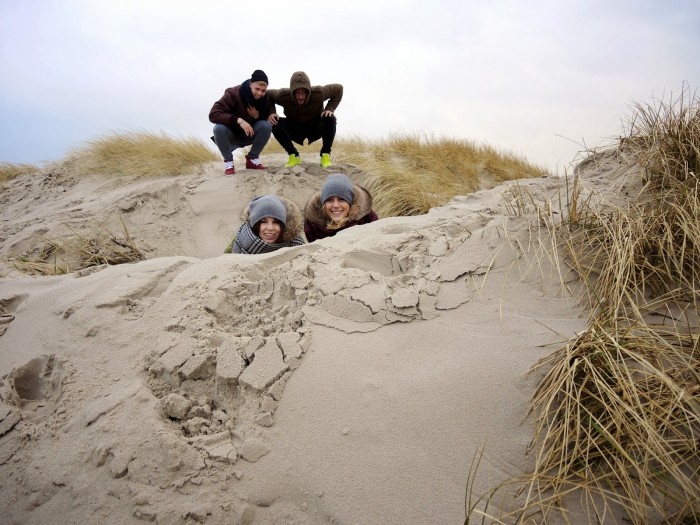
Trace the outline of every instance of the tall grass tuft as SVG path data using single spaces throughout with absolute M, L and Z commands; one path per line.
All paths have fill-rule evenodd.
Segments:
M 373 207 L 381 217 L 425 214 L 433 207 L 443 205 L 455 196 L 464 195 L 511 180 L 549 176 L 547 169 L 535 165 L 514 154 L 500 151 L 487 145 L 477 145 L 469 140 L 444 137 L 429 137 L 416 134 L 395 134 L 383 139 L 371 140 L 359 136 L 339 137 L 334 142 L 332 157 L 334 163 L 346 163 L 354 166 L 366 174 L 363 183 L 373 196 Z M 296 146 L 305 159 L 318 154 L 318 144 Z M 284 151 L 275 141 L 271 141 L 265 149 L 265 153 L 279 153 Z
M 581 198 L 581 180 L 574 181 L 568 217 L 557 231 L 568 262 L 586 284 L 591 310 L 590 327 L 561 349 L 537 363 L 533 369 L 546 372 L 532 399 L 531 411 L 536 425 L 531 447 L 536 462 L 532 473 L 508 482 L 521 488 L 522 504 L 514 512 L 493 518 L 505 522 L 534 521 L 545 524 L 554 512 L 566 520 L 567 507 L 578 506 L 591 522 L 672 523 L 698 523 L 700 519 L 700 191 L 697 173 L 700 138 L 700 102 L 684 88 L 680 97 L 650 105 L 636 104 L 627 135 L 619 144 L 618 157 L 632 160 L 639 167 L 637 184 L 621 186 L 622 192 L 598 200 Z M 505 489 L 503 484 L 482 498 L 482 511 L 472 505 L 467 510 L 467 521 L 485 516 L 483 505 Z
M 637 103 L 629 122 L 629 136 L 621 141 L 620 150 L 641 168 L 641 189 L 627 206 L 588 208 L 574 221 L 569 240 L 570 252 L 576 268 L 589 283 L 593 302 L 616 312 L 630 307 L 637 308 L 647 300 L 671 293 L 673 300 L 688 301 L 697 308 L 697 291 L 700 275 L 700 185 L 697 171 L 700 154 L 700 103 L 685 89 L 680 97 L 666 101 L 658 101 L 656 107 Z
M 700 516 L 700 466 L 698 437 L 700 432 L 700 350 L 697 334 L 657 325 L 600 317 L 595 319 L 589 329 L 561 350 L 541 361 L 537 366 L 550 368 L 533 397 L 532 409 L 537 415 L 533 445 L 536 456 L 535 485 L 538 495 L 561 497 L 575 488 L 585 493 L 585 500 L 596 506 L 597 515 L 610 514 L 610 509 L 623 508 L 631 521 L 638 524 L 648 523 L 655 515 L 680 522 L 687 515 Z
M 470 141 L 441 137 L 424 137 L 414 134 L 395 134 L 386 139 L 371 141 L 358 137 L 339 140 L 333 154 L 334 161 L 344 162 L 354 165 L 367 173 L 365 184 L 374 197 L 376 209 L 380 216 L 413 215 L 426 213 L 430 208 L 442 205 L 457 195 L 465 195 L 486 187 L 491 187 L 505 181 L 523 178 L 541 177 L 549 174 L 546 170 L 512 154 L 500 152 L 489 146 L 477 145 Z
M 34 173 L 38 171 L 39 167 L 33 164 L 0 162 L 0 183 L 8 182 L 22 175 Z
M 454 197 L 494 186 L 509 180 L 547 176 L 547 170 L 511 153 L 503 152 L 486 145 L 478 145 L 468 140 L 443 137 L 423 137 L 417 134 L 395 134 L 385 139 L 372 140 L 356 136 L 336 138 L 333 149 L 333 162 L 351 164 L 366 174 L 364 184 L 373 195 L 374 207 L 380 216 L 415 215 L 426 213 L 430 208 L 444 204 Z M 303 157 L 319 153 L 315 144 L 298 147 Z M 281 148 L 273 140 L 265 152 L 282 152 Z
M 174 138 L 162 133 L 158 134 L 143 131 L 135 132 L 119 132 L 113 131 L 97 139 L 88 142 L 82 147 L 73 152 L 67 159 L 67 167 L 71 173 L 78 175 L 96 174 L 109 176 L 133 178 L 140 177 L 156 177 L 181 174 L 188 171 L 200 169 L 206 163 L 218 160 L 219 156 L 200 140 L 192 138 Z
M 641 167 L 640 189 L 626 206 L 606 206 L 577 209 L 577 218 L 561 230 L 571 265 L 586 281 L 593 314 L 590 330 L 539 365 L 551 366 L 533 399 L 533 410 L 537 417 L 534 444 L 537 448 L 536 472 L 563 482 L 536 484 L 540 495 L 545 488 L 557 495 L 574 484 L 588 494 L 585 501 L 598 503 L 598 513 L 614 504 L 624 509 L 632 523 L 646 523 L 657 517 L 676 523 L 700 517 L 700 331 L 698 324 L 700 289 L 700 201 L 697 162 L 700 140 L 700 104 L 685 89 L 681 97 L 655 106 L 636 104 L 628 135 L 619 148 Z
M 638 163 L 646 170 L 648 181 L 661 193 L 666 186 L 696 180 L 700 166 L 700 113 L 698 109 L 698 99 L 695 94 L 691 94 L 688 86 L 684 86 L 679 96 L 670 95 L 669 100 L 660 99 L 653 104 L 634 103 L 633 114 L 627 121 L 629 149 L 633 152 Z

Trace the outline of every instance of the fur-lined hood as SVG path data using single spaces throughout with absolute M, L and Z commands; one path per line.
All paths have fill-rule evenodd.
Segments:
M 353 185 L 354 201 L 350 208 L 348 222 L 356 222 L 372 212 L 372 197 L 368 190 L 360 186 Z M 327 223 L 327 218 L 323 210 L 321 199 L 321 192 L 319 191 L 313 195 L 305 207 L 304 218 L 308 221 L 321 227 L 325 227 Z
M 289 200 L 284 197 L 277 195 L 277 197 L 284 203 L 287 218 L 282 239 L 281 242 L 290 242 L 296 237 L 303 235 L 303 217 L 300 209 L 298 205 Z M 244 222 L 249 222 L 250 212 L 250 205 L 247 205 L 242 213 L 241 218 Z M 254 225 L 250 224 L 251 229 Z

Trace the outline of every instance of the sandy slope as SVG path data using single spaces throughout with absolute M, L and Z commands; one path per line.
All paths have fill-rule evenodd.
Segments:
M 221 176 L 218 162 L 201 173 L 127 184 L 95 178 L 76 180 L 66 173 L 18 179 L 2 192 L 1 257 L 39 246 L 43 235 L 121 216 L 139 246 L 146 248 L 150 260 L 57 277 L 25 277 L 13 271 L 0 280 L 0 302 L 4 332 L 0 338 L 0 498 L 3 523 L 396 523 L 460 523 L 464 518 L 464 492 L 470 461 L 479 447 L 486 448 L 476 488 L 479 492 L 530 465 L 524 450 L 531 436 L 529 424 L 522 421 L 537 377 L 523 375 L 532 364 L 585 326 L 586 315 L 561 285 L 573 279 L 536 256 L 548 239 L 530 227 L 533 218 L 509 215 L 502 186 L 457 199 L 421 217 L 391 218 L 343 232 L 335 238 L 263 256 L 220 255 L 238 225 L 240 211 L 253 194 L 277 192 L 303 205 L 324 179 L 320 169 L 307 163 L 294 170 L 242 171 L 233 178 Z M 519 181 L 535 202 L 557 201 L 558 179 Z M 594 165 L 587 177 L 593 187 L 607 184 Z M 359 182 L 362 174 L 348 166 L 337 166 Z

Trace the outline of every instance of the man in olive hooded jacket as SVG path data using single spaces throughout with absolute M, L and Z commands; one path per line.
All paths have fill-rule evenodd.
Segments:
M 289 160 L 285 167 L 292 167 L 302 162 L 293 141 L 302 146 L 305 138 L 311 143 L 321 138 L 322 142 L 320 154 L 320 165 L 325 168 L 330 166 L 330 154 L 336 131 L 336 118 L 334 113 L 342 98 L 344 87 L 340 84 L 331 84 L 320 86 L 312 86 L 306 73 L 299 71 L 292 74 L 289 88 L 267 90 L 270 100 L 269 121 L 272 126 L 272 134 L 289 155 Z M 285 117 L 278 117 L 275 104 L 282 106 Z

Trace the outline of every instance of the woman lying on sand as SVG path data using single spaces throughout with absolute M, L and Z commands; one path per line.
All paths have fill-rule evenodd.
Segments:
M 324 183 L 320 192 L 314 194 L 307 204 L 304 213 L 304 231 L 308 242 L 312 242 L 318 239 L 334 236 L 338 231 L 357 225 L 369 223 L 378 220 L 378 216 L 372 209 L 372 197 L 366 189 L 352 184 L 349 178 L 342 174 L 330 174 Z
M 233 253 L 254 254 L 271 252 L 281 248 L 301 245 L 305 242 L 302 236 L 302 215 L 298 206 L 285 198 L 273 195 L 266 195 L 253 198 L 242 214 L 244 222 L 240 227 L 233 242 Z

